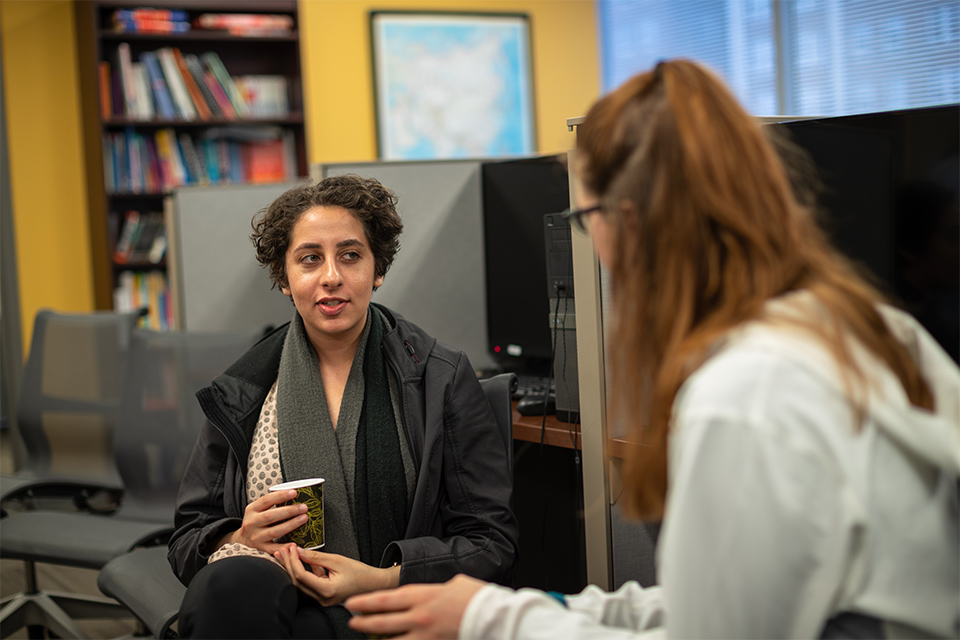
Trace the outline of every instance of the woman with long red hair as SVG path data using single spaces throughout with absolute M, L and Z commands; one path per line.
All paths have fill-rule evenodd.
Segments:
M 635 439 L 623 478 L 628 512 L 640 518 L 663 518 L 658 551 L 659 586 L 646 589 L 630 582 L 611 595 L 591 586 L 580 594 L 559 599 L 535 590 L 514 591 L 461 577 L 439 586 L 413 586 L 351 598 L 346 607 L 364 615 L 350 620 L 356 630 L 416 637 L 514 638 L 613 638 L 648 632 L 669 637 L 718 638 L 956 636 L 960 630 L 960 541 L 958 533 L 958 475 L 960 471 L 960 370 L 914 319 L 891 306 L 825 239 L 805 198 L 800 198 L 776 146 L 715 76 L 697 63 L 676 59 L 635 77 L 593 105 L 579 129 L 573 168 L 579 209 L 568 214 L 573 224 L 588 232 L 612 282 L 613 318 L 610 354 L 612 420 L 634 427 Z

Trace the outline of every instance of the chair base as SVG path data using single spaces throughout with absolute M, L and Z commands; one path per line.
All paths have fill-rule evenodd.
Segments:
M 131 618 L 131 613 L 114 600 L 98 597 L 47 591 L 34 593 L 19 593 L 0 600 L 0 637 L 7 638 L 15 631 L 26 626 L 40 626 L 65 639 L 84 639 L 88 637 L 75 623 L 74 619 L 98 619 Z

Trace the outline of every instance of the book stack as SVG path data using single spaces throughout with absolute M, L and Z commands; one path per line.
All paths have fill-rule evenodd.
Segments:
M 184 54 L 176 47 L 166 47 L 141 53 L 138 61 L 133 61 L 129 43 L 119 43 L 114 61 L 100 61 L 99 66 L 101 113 L 106 120 L 114 116 L 146 121 L 156 118 L 173 121 L 218 120 L 232 120 L 246 118 L 282 118 L 289 115 L 288 79 L 281 75 L 247 75 L 236 77 L 230 75 L 216 52 L 206 52 L 200 55 Z
M 276 75 L 246 75 L 233 78 L 242 99 L 249 108 L 250 117 L 259 118 L 279 118 L 287 116 L 289 111 L 287 80 L 284 76 Z
M 265 183 L 294 179 L 297 174 L 295 138 L 292 131 L 270 126 L 214 127 L 196 136 L 169 128 L 161 129 L 152 134 L 140 133 L 129 128 L 122 132 L 106 132 L 103 141 L 103 157 L 107 193 L 156 193 L 167 192 L 178 186 L 241 183 Z
M 294 25 L 292 17 L 288 15 L 258 14 L 204 13 L 194 19 L 193 24 L 196 29 L 225 31 L 233 35 L 252 37 L 274 36 L 288 34 L 292 32 Z
M 114 248 L 114 263 L 122 265 L 141 265 L 148 264 L 157 265 L 161 263 L 166 251 L 167 243 L 165 226 L 163 214 L 158 212 L 149 212 L 143 213 L 136 210 L 129 210 L 123 216 L 122 228 Z M 111 219 L 119 220 L 121 216 L 111 216 Z
M 114 291 L 114 307 L 119 313 L 147 308 L 148 312 L 139 322 L 140 326 L 157 330 L 169 330 L 176 327 L 168 282 L 166 274 L 161 270 L 141 271 L 125 270 L 120 273 L 117 286 Z
M 185 32 L 190 30 L 190 22 L 186 11 L 145 8 L 135 9 L 118 9 L 113 12 L 113 31 L 125 33 L 159 33 L 164 34 Z

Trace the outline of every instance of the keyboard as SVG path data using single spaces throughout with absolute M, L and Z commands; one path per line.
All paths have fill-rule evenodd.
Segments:
M 555 393 L 555 383 L 551 378 L 538 376 L 524 375 L 518 375 L 518 385 L 517 389 L 512 395 L 512 400 L 517 400 L 528 395 L 538 395 L 542 397 L 548 390 L 549 383 L 549 394 Z

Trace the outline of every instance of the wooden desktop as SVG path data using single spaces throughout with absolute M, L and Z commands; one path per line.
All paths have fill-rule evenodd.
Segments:
M 516 402 L 513 402 L 513 436 L 515 440 L 539 443 L 542 435 L 544 444 L 572 449 L 580 449 L 580 424 L 557 420 L 556 416 L 552 414 L 547 415 L 545 419 L 541 416 L 521 415 L 516 408 Z
M 541 441 L 541 431 L 543 431 L 543 440 L 544 444 L 570 449 L 574 449 L 574 437 L 576 444 L 576 449 L 581 449 L 580 423 L 569 423 L 557 419 L 553 414 L 547 415 L 544 423 L 543 416 L 525 416 L 518 413 L 515 401 L 513 407 L 513 436 L 515 440 L 538 443 Z M 624 438 L 608 438 L 607 443 L 607 455 L 612 458 L 623 459 L 626 455 L 629 444 Z

